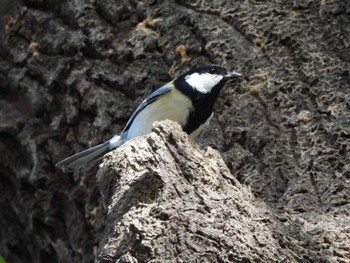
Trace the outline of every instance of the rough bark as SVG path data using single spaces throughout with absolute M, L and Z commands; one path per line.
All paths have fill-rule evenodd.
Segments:
M 170 121 L 155 124 L 154 132 L 147 136 L 139 138 L 125 144 L 113 152 L 107 155 L 98 173 L 98 179 L 107 209 L 106 229 L 100 243 L 99 258 L 104 262 L 115 262 L 122 258 L 122 262 L 257 262 L 290 262 L 293 257 L 289 251 L 283 249 L 279 243 L 279 233 L 272 215 L 263 203 L 255 199 L 249 188 L 239 183 L 226 166 L 219 153 L 211 148 L 201 150 L 191 141 L 178 124 Z
M 245 75 L 244 82 L 228 84 L 217 102 L 215 116 L 210 126 L 196 142 L 202 147 L 209 145 L 219 151 L 232 174 L 241 184 L 249 187 L 254 195 L 246 205 L 257 208 L 256 214 L 267 212 L 271 222 L 257 222 L 256 226 L 278 244 L 265 255 L 279 250 L 289 261 L 306 262 L 348 262 L 350 257 L 349 247 L 350 169 L 349 161 L 350 129 L 350 76 L 349 72 L 350 52 L 350 2 L 346 0 L 251 1 L 188 1 L 78 0 L 74 1 L 32 0 L 15 1 L 1 0 L 0 5 L 0 130 L 0 254 L 10 262 L 90 262 L 94 260 L 105 226 L 105 213 L 96 178 L 97 166 L 92 166 L 70 175 L 61 174 L 53 165 L 62 158 L 100 142 L 119 132 L 138 103 L 150 92 L 188 68 L 203 62 L 219 63 Z M 232 189 L 240 189 L 239 195 L 250 196 L 238 182 L 232 184 Z M 263 246 L 256 251 L 258 256 L 268 248 Z M 221 251 L 213 245 L 212 256 Z M 251 248 L 236 251 L 242 255 Z M 240 240 L 246 240 L 243 232 Z

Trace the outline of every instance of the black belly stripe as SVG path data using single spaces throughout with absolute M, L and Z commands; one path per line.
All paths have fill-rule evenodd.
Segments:
M 202 125 L 207 122 L 208 118 L 209 119 L 213 112 L 213 107 L 210 107 L 210 105 L 207 105 L 207 107 L 201 107 L 197 108 L 193 111 L 190 114 L 187 123 L 188 124 L 184 127 L 183 128 L 186 133 L 190 134 L 196 130 Z
M 183 128 L 186 133 L 190 134 L 196 130 L 209 119 L 213 112 L 213 107 L 221 89 L 222 89 L 226 81 L 221 82 L 214 87 L 210 93 L 202 93 L 194 89 L 185 81 L 184 77 L 179 77 L 174 83 L 178 90 L 185 94 L 189 98 L 190 98 L 193 104 L 194 108 L 190 114 L 187 123 Z

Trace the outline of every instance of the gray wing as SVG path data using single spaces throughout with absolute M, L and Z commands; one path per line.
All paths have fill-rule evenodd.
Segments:
M 122 134 L 124 134 L 128 131 L 131 126 L 137 115 L 149 105 L 153 103 L 155 101 L 160 97 L 168 93 L 174 89 L 172 82 L 169 83 L 161 87 L 150 94 L 139 106 L 132 115 L 128 121 L 123 131 L 122 130 Z

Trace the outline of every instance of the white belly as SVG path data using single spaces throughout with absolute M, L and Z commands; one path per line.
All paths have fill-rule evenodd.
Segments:
M 182 127 L 186 124 L 189 114 L 193 109 L 191 100 L 179 91 L 175 89 L 162 96 L 154 102 L 149 105 L 138 114 L 135 118 L 127 133 L 127 140 L 132 138 L 150 133 L 152 129 L 153 122 L 169 119 L 178 122 Z

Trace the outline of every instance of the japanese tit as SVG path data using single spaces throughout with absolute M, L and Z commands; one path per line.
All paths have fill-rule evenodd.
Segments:
M 208 124 L 213 114 L 213 106 L 221 90 L 228 80 L 242 76 L 234 71 L 229 71 L 221 66 L 209 64 L 194 68 L 185 73 L 151 93 L 139 106 L 132 115 L 120 135 L 117 135 L 105 142 L 76 154 L 65 159 L 55 165 L 64 172 L 70 172 L 92 162 L 100 159 L 107 153 L 123 144 L 126 141 L 132 138 L 150 133 L 154 122 L 168 119 L 178 122 L 186 133 L 193 139 L 200 134 L 204 126 Z

